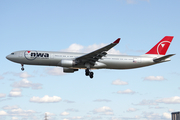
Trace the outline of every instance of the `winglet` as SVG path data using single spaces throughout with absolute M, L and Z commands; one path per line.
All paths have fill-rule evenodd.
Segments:
M 120 40 L 120 38 L 118 38 L 118 39 L 113 42 L 113 43 L 118 44 Z

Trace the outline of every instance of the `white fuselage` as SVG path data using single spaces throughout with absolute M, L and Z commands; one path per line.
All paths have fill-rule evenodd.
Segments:
M 56 66 L 64 67 L 63 68 L 63 72 L 68 73 L 74 73 L 74 72 L 79 70 L 80 69 L 85 69 L 85 75 L 91 77 L 89 78 L 93 78 L 94 73 L 90 70 L 93 69 L 129 69 L 142 67 L 151 65 L 163 62 L 170 61 L 170 57 L 176 54 L 173 54 L 165 55 L 168 48 L 173 38 L 173 36 L 166 36 L 161 40 L 151 49 L 146 53 L 144 55 L 138 56 L 117 55 L 107 54 L 107 50 L 108 51 L 119 43 L 120 39 L 120 38 L 109 44 L 94 51 L 87 53 L 83 53 L 63 52 L 59 52 L 41 51 L 29 50 L 19 51 L 12 53 L 5 57 L 9 60 L 18 63 L 20 63 L 22 67 L 21 69 L 23 72 L 24 68 L 24 64 L 35 65 Z
M 65 67 L 77 69 L 84 69 L 86 68 L 85 65 L 70 65 L 62 64 L 62 61 L 65 60 L 75 60 L 75 58 L 79 57 L 85 54 L 85 53 L 64 52 L 59 52 L 41 51 L 34 51 L 34 53 L 30 55 L 28 55 L 27 51 L 17 51 L 7 56 L 6 58 L 14 62 L 22 64 L 35 65 L 55 66 Z M 156 64 L 153 60 L 156 57 L 154 56 L 145 56 L 147 55 L 141 56 L 133 56 L 121 55 L 117 55 L 107 54 L 107 55 L 103 57 L 96 62 L 94 66 L 91 66 L 91 69 L 128 69 L 142 67 L 151 65 Z

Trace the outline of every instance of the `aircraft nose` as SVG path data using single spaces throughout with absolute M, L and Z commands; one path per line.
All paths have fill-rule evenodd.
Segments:
M 11 61 L 16 57 L 14 56 L 10 54 L 11 55 L 7 55 L 6 58 L 7 59 Z
M 17 54 L 15 52 L 13 53 L 12 53 L 6 56 L 6 60 L 7 59 L 14 62 L 18 62 L 19 59 Z
M 6 59 L 10 60 L 10 58 L 11 58 L 9 54 L 8 56 L 7 54 Z

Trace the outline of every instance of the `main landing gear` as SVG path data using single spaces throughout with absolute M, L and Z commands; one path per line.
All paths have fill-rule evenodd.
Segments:
M 89 72 L 91 71 L 87 68 L 85 71 L 85 75 L 91 77 L 89 78 L 93 78 L 94 73 L 93 72 Z
M 90 64 L 89 63 L 85 63 L 86 70 L 85 71 L 85 75 L 91 77 L 89 78 L 93 78 L 94 73 L 90 71 Z
M 24 71 L 24 66 L 25 65 L 21 64 L 22 67 L 21 70 Z

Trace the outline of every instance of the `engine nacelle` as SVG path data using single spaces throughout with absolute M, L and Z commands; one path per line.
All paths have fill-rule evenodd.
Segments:
M 75 64 L 76 63 L 72 60 L 61 60 L 58 65 L 60 65 L 62 67 L 73 67 Z
M 63 68 L 63 72 L 66 73 L 75 73 L 73 72 L 78 71 L 78 69 L 73 69 L 67 68 Z

